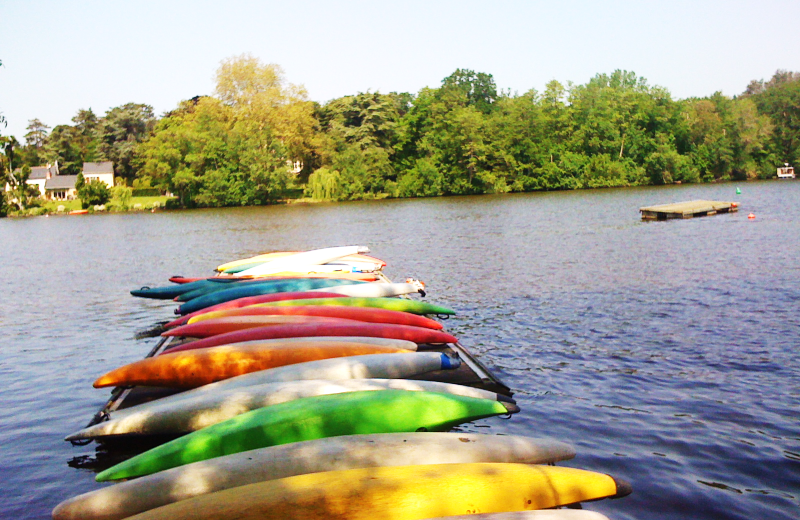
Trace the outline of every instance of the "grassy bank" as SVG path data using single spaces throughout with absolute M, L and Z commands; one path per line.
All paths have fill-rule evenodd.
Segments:
M 14 212 L 10 212 L 9 216 L 15 217 L 22 216 L 34 216 L 48 214 L 62 214 L 81 209 L 81 201 L 77 200 L 57 201 L 47 201 L 39 207 L 28 208 L 27 210 Z M 106 206 L 108 212 L 142 211 L 150 210 L 157 207 L 164 208 L 167 201 L 172 197 L 162 196 L 148 196 L 144 197 L 132 197 L 126 210 L 115 207 L 110 202 Z

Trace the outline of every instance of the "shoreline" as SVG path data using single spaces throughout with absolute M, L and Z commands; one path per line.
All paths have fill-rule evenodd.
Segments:
M 10 218 L 21 218 L 45 216 L 77 216 L 102 213 L 111 214 L 156 212 L 169 211 L 183 211 L 201 209 L 218 209 L 234 207 L 238 208 L 251 207 L 260 207 L 274 205 L 299 205 L 334 204 L 353 202 L 410 199 L 422 199 L 441 198 L 461 196 L 474 196 L 501 195 L 525 193 L 543 193 L 553 191 L 593 191 L 615 189 L 626 189 L 648 187 L 662 187 L 692 185 L 704 185 L 730 183 L 746 183 L 776 181 L 784 182 L 791 179 L 780 179 L 776 177 L 768 179 L 752 179 L 740 180 L 721 179 L 708 182 L 688 183 L 677 182 L 661 185 L 650 185 L 599 187 L 582 188 L 563 190 L 537 190 L 521 192 L 510 192 L 487 194 L 444 195 L 424 197 L 392 197 L 388 195 L 347 200 L 323 200 L 308 198 L 284 199 L 271 204 L 246 206 L 215 206 L 188 208 L 177 207 L 173 208 L 167 207 L 166 201 L 175 199 L 174 197 L 170 199 L 165 198 L 164 203 L 144 205 L 140 208 L 130 207 L 124 210 L 112 209 L 89 209 L 86 213 L 76 214 L 70 214 L 70 211 L 52 211 L 34 212 L 27 214 L 20 214 L 16 212 L 11 212 L 5 217 Z M 38 207 L 30 210 L 42 208 Z

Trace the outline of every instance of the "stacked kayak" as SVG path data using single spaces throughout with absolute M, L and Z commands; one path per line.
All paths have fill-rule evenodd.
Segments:
M 296 252 L 268 253 L 220 265 L 208 278 L 172 277 L 172 285 L 131 291 L 135 296 L 176 300 L 178 318 L 158 325 L 161 338 L 144 359 L 113 368 L 95 379 L 95 388 L 113 388 L 111 399 L 86 427 L 65 437 L 76 445 L 96 441 L 111 451 L 123 448 L 128 455 L 143 440 L 154 446 L 98 472 L 96 481 L 123 481 L 64 501 L 53 510 L 53 519 L 299 518 L 376 518 L 419 519 L 482 514 L 489 518 L 605 518 L 595 513 L 552 508 L 628 494 L 631 486 L 606 474 L 551 465 L 575 457 L 575 450 L 564 442 L 510 435 L 486 435 L 452 432 L 457 425 L 520 412 L 509 389 L 475 358 L 435 318 L 454 314 L 452 309 L 407 297 L 425 293 L 422 282 L 391 283 L 381 271 L 387 263 L 366 255 L 368 248 L 355 246 Z

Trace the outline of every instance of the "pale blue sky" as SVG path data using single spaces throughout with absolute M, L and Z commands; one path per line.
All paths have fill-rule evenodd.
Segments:
M 38 118 L 50 126 L 68 124 L 79 108 L 92 108 L 99 116 L 112 107 L 129 102 L 147 103 L 160 115 L 176 106 L 180 100 L 213 92 L 213 75 L 221 59 L 247 52 L 284 68 L 288 82 L 305 85 L 312 100 L 322 102 L 344 95 L 367 91 L 417 91 L 426 86 L 435 87 L 458 67 L 492 74 L 499 88 L 522 92 L 534 88 L 541 91 L 549 80 L 582 84 L 598 73 L 622 69 L 633 71 L 653 84 L 667 88 L 676 99 L 722 92 L 729 96 L 740 94 L 752 79 L 769 79 L 777 69 L 800 71 L 800 0 L 547 1 L 318 1 L 304 0 L 154 1 L 0 0 L 0 110 L 9 122 L 0 133 L 16 135 L 21 142 L 29 119 Z

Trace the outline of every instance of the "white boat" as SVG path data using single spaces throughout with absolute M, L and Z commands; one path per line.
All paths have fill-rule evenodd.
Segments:
M 793 167 L 789 166 L 789 164 L 785 162 L 785 166 L 777 169 L 777 178 L 789 178 L 793 179 L 796 178 L 795 172 Z

